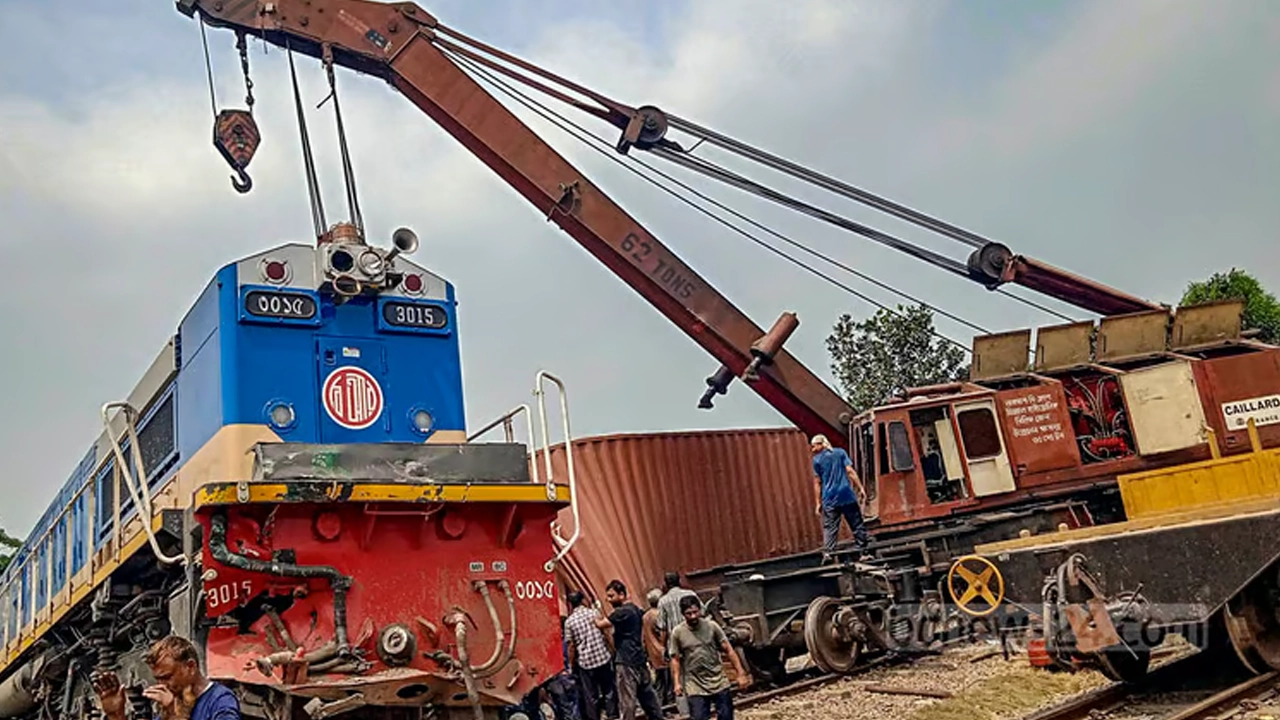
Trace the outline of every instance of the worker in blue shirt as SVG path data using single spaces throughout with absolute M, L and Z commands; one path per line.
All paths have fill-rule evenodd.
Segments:
M 870 538 L 865 527 L 860 501 L 866 494 L 861 481 L 855 472 L 848 454 L 843 449 L 834 449 L 824 435 L 818 434 L 811 439 L 812 466 L 815 477 L 816 514 L 821 515 L 824 535 L 822 563 L 830 561 L 834 554 L 842 518 L 847 522 L 854 536 L 854 560 L 860 559 L 866 551 Z
M 156 642 L 143 657 L 157 683 L 143 691 L 143 696 L 152 701 L 156 708 L 158 720 L 242 720 L 238 699 L 230 689 L 205 677 L 200 669 L 196 649 L 190 641 L 172 634 Z M 108 720 L 126 720 L 126 692 L 113 672 L 95 673 L 92 679 L 103 713 Z

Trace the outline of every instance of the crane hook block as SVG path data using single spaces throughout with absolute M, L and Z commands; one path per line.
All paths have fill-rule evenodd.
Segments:
M 260 134 L 255 120 L 250 112 L 243 110 L 224 110 L 219 112 L 215 120 L 213 141 L 215 147 L 236 173 L 232 178 L 233 187 L 242 194 L 250 191 L 252 182 L 246 171 L 260 143 Z

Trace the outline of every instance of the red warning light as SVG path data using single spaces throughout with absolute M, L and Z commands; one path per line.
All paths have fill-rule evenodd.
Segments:
M 417 294 L 422 292 L 424 284 L 421 275 L 413 274 L 409 274 L 404 277 L 403 284 L 405 290 L 410 293 Z
M 263 274 L 266 280 L 273 283 L 281 283 L 286 281 L 288 277 L 288 269 L 286 264 L 281 261 L 272 260 L 265 263 L 263 267 Z

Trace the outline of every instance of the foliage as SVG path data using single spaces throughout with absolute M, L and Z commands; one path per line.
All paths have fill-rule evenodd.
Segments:
M 966 379 L 968 375 L 968 365 L 964 363 L 964 351 L 959 347 L 935 335 L 932 311 L 923 305 L 905 306 L 899 305 L 894 313 L 883 309 L 861 322 L 855 322 L 848 313 L 840 317 L 826 343 L 832 359 L 832 370 L 847 400 L 859 412 L 902 393 L 908 388 Z
M 22 541 L 11 536 L 4 530 L 0 527 L 0 549 L 0 567 L 0 573 L 5 570 L 13 557 L 13 553 L 21 546 Z
M 1179 304 L 1186 305 L 1218 300 L 1241 299 L 1245 301 L 1243 322 L 1245 330 L 1254 329 L 1261 331 L 1257 339 L 1267 343 L 1280 344 L 1280 305 L 1275 296 L 1264 289 L 1257 279 L 1243 271 L 1234 268 L 1226 273 L 1215 273 L 1205 281 L 1190 282 Z

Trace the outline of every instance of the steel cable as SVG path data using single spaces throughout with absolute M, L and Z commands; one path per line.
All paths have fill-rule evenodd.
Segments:
M 467 59 L 450 53 L 445 53 L 456 63 L 485 79 L 499 90 L 588 147 L 671 196 L 776 255 L 854 296 L 893 315 L 902 316 L 898 311 L 841 282 L 802 260 L 797 259 L 726 219 L 707 209 L 623 161 L 612 150 L 612 143 L 608 141 L 496 78 Z M 987 329 L 911 295 L 809 247 L 749 217 L 643 161 L 631 158 L 636 163 L 723 210 L 805 252 L 898 296 L 924 306 L 942 316 L 980 333 L 989 333 Z M 933 335 L 968 353 L 971 349 L 962 343 L 933 330 Z M 609 148 L 602 151 L 595 143 Z
M 633 167 L 612 151 L 612 143 L 507 84 L 467 58 L 445 51 L 451 60 L 474 73 L 583 144 L 668 194 L 740 235 L 808 272 L 862 300 L 893 315 L 902 317 L 901 313 L 781 250 Z M 984 334 L 991 332 L 967 320 L 854 269 L 748 217 L 639 159 L 629 158 L 634 162 L 703 199 L 813 256 L 819 258 L 901 297 L 924 306 L 936 313 Z M 970 354 L 969 347 L 937 331 L 931 331 L 933 335 Z
M 680 117 L 658 112 L 666 126 L 692 135 L 697 141 L 688 151 L 669 139 L 641 148 L 696 171 L 869 238 L 953 273 L 960 269 L 968 278 L 967 265 L 926 249 L 917 244 L 892 236 L 807 204 L 723 169 L 712 162 L 692 155 L 694 149 L 706 142 L 810 184 L 877 209 L 975 248 L 981 248 L 993 240 L 798 164 Z M 634 109 L 441 24 L 438 30 L 463 44 L 439 38 L 435 40 L 436 47 L 461 66 L 464 59 L 473 72 L 482 73 L 494 86 L 505 87 L 509 96 L 522 95 L 527 102 L 535 104 L 601 142 L 608 142 L 574 122 L 496 79 L 493 73 L 500 73 L 526 86 L 594 116 L 618 124 L 614 115 L 645 112 L 651 108 Z M 1054 317 L 1070 322 L 1077 319 L 1041 303 L 1010 292 L 1006 287 L 996 287 L 995 292 Z M 594 107 L 524 74 L 531 73 L 588 98 L 601 107 Z M 621 150 L 620 146 L 610 145 L 611 149 Z M 507 67 L 497 60 L 516 66 Z M 731 181 L 724 174 L 738 178 Z

